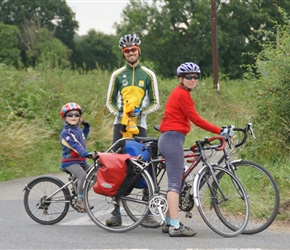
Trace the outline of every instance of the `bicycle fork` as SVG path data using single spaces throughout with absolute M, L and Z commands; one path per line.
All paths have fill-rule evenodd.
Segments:
M 198 183 L 198 182 L 201 177 L 201 175 L 205 168 L 209 168 L 208 169 L 210 175 L 208 176 L 213 178 L 214 179 L 210 182 L 215 183 L 216 187 L 214 188 L 219 191 L 222 198 L 222 201 L 227 201 L 227 197 L 226 196 L 220 187 L 219 184 L 218 180 L 215 173 L 214 172 L 212 166 L 208 164 L 206 164 L 206 167 L 202 167 L 197 173 L 194 179 L 193 186 L 193 191 L 195 204 L 196 204 L 198 208 L 200 205 L 197 194 L 198 194 L 198 189 L 204 185 L 205 184 L 207 184 L 210 191 L 213 196 L 213 198 L 215 198 L 217 193 L 215 190 L 213 190 L 212 184 L 211 185 L 208 181 L 208 179 L 203 180 L 203 183 L 202 181 L 199 188 Z M 202 175 L 205 176 L 205 174 Z M 216 201 L 219 202 L 221 201 Z

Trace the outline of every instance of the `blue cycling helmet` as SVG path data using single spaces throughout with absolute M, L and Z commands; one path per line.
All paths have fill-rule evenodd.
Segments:
M 198 65 L 192 62 L 186 62 L 182 64 L 177 68 L 177 75 L 178 77 L 188 74 L 192 73 L 199 74 L 201 73 L 201 71 Z

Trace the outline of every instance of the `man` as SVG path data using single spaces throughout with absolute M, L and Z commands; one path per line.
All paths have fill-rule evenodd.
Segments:
M 140 46 L 141 42 L 139 38 L 136 34 L 127 34 L 119 39 L 119 47 L 122 51 L 123 56 L 127 62 L 127 65 L 120 68 L 112 74 L 109 85 L 106 105 L 110 112 L 115 115 L 113 138 L 113 143 L 122 137 L 122 124 L 121 124 L 123 112 L 123 108 L 126 103 L 134 104 L 135 109 L 133 113 L 136 118 L 136 124 L 139 130 L 138 136 L 147 136 L 147 128 L 146 117 L 149 113 L 153 112 L 159 108 L 159 97 L 157 80 L 154 72 L 140 64 L 139 59 L 141 52 Z
M 126 104 L 130 104 L 133 108 L 132 112 L 129 114 L 133 119 L 137 126 L 138 130 L 134 135 L 145 137 L 147 137 L 147 128 L 146 117 L 149 113 L 153 112 L 159 108 L 159 97 L 157 81 L 155 73 L 149 69 L 143 66 L 139 62 L 139 58 L 141 54 L 141 50 L 140 47 L 141 41 L 136 34 L 127 34 L 119 39 L 119 48 L 121 49 L 123 56 L 127 62 L 126 65 L 113 72 L 109 84 L 106 105 L 110 112 L 114 114 L 115 116 L 113 135 L 113 143 L 114 143 L 123 137 L 124 129 L 124 124 L 122 124 L 122 120 L 123 116 L 127 116 L 127 114 L 123 114 L 124 106 L 126 108 Z M 106 220 L 106 224 L 111 227 L 120 226 L 122 222 L 119 204 L 115 206 L 115 208 L 110 219 Z M 157 223 L 152 214 L 149 214 L 144 223 L 150 223 L 154 224 Z

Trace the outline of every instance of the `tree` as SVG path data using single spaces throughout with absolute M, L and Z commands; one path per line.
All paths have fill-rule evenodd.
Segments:
M 202 66 L 203 55 L 206 59 L 207 57 L 199 44 L 203 42 L 204 38 L 208 34 L 203 34 L 204 30 L 200 29 L 195 23 L 191 24 L 191 20 L 195 15 L 199 15 L 198 11 L 194 10 L 194 5 L 189 1 L 175 0 L 177 1 L 156 1 L 150 6 L 144 1 L 131 1 L 129 5 L 124 9 L 122 18 L 123 22 L 116 24 L 117 32 L 121 37 L 122 34 L 136 32 L 141 38 L 142 57 L 144 60 L 153 61 L 157 72 L 165 76 L 171 76 L 175 75 L 176 68 L 181 63 L 188 60 L 193 60 L 197 62 Z M 205 3 L 200 3 L 202 15 L 206 10 L 208 15 L 210 14 L 209 6 L 204 8 Z M 211 39 L 210 33 L 208 38 Z M 210 22 L 208 24 L 210 29 Z M 204 72 L 204 67 L 202 67 Z
M 21 58 L 20 57 L 20 50 L 18 49 L 19 41 L 19 30 L 16 26 L 10 25 L 6 25 L 2 23 L 0 23 L 0 62 L 5 64 L 14 66 L 18 67 Z
M 114 36 L 105 34 L 101 32 L 97 32 L 94 30 L 90 30 L 87 34 L 75 40 L 76 44 L 76 48 L 72 59 L 76 66 L 83 68 L 85 65 L 85 69 L 96 69 L 97 66 L 98 68 L 112 70 L 113 68 L 118 66 L 118 56 L 114 53 L 114 49 L 117 45 L 117 40 Z
M 282 7 L 289 12 L 290 10 L 290 2 L 282 0 L 265 1 L 259 0 L 245 0 L 241 1 L 235 0 L 228 1 L 220 1 L 218 8 L 219 46 L 219 50 L 221 71 L 227 74 L 232 78 L 237 78 L 241 77 L 245 70 L 240 68 L 240 65 L 254 63 L 255 58 L 248 54 L 256 54 L 260 52 L 265 39 L 265 32 L 274 31 L 276 24 L 283 24 L 285 21 L 279 11 L 278 6 Z M 262 28 L 263 28 L 264 32 L 256 32 Z
M 0 0 L 0 13 L 1 11 L 0 21 L 6 24 L 16 25 L 22 32 L 23 28 L 24 21 L 27 21 L 33 24 L 39 20 L 40 27 L 45 27 L 50 31 L 54 31 L 57 38 L 58 38 L 66 45 L 70 48 L 73 48 L 73 38 L 75 31 L 78 27 L 78 23 L 75 19 L 75 15 L 65 1 L 53 0 L 46 1 L 24 0 Z
M 123 10 L 121 24 L 115 24 L 118 34 L 122 35 L 126 33 L 136 32 L 141 37 L 143 57 L 147 60 L 155 62 L 158 73 L 167 76 L 173 76 L 178 65 L 185 61 L 194 61 L 200 65 L 204 75 L 208 76 L 212 74 L 212 58 L 211 21 L 211 6 L 210 1 L 188 0 L 153 0 L 152 5 L 148 5 L 144 0 L 130 0 L 130 4 Z M 264 38 L 255 32 L 261 26 L 265 26 L 266 30 L 272 30 L 274 25 L 271 21 L 271 19 L 275 20 L 279 23 L 283 22 L 281 15 L 279 14 L 277 6 L 283 7 L 286 11 L 290 12 L 290 2 L 281 0 L 268 1 L 256 0 L 237 0 L 225 1 L 217 0 L 217 20 L 219 61 L 220 71 L 231 78 L 240 78 L 246 70 L 240 67 L 242 64 L 253 63 L 254 61 L 253 57 L 243 55 L 248 52 L 257 53 L 262 49 L 259 44 L 250 38 L 254 37 L 260 41 Z
M 46 28 L 51 34 L 57 38 L 68 47 L 73 50 L 74 48 L 74 37 L 75 31 L 78 27 L 78 23 L 74 19 L 75 15 L 66 3 L 65 1 L 53 0 L 46 1 L 24 0 L 26 1 L 18 0 L 0 0 L 0 22 L 7 24 L 14 25 L 18 27 L 22 36 L 26 41 L 35 42 L 35 38 L 40 30 L 42 28 Z M 25 64 L 27 57 L 25 53 L 28 43 L 24 43 L 21 48 L 22 52 L 21 54 Z
M 53 37 L 50 33 L 46 28 L 41 28 L 37 41 L 34 48 L 33 49 L 34 54 L 38 54 L 37 58 L 35 58 L 37 63 L 41 63 L 45 62 L 48 66 L 52 68 L 56 66 L 60 67 L 61 68 L 65 68 L 70 67 L 70 63 L 69 59 L 71 51 L 58 39 Z
M 278 160 L 283 159 L 285 155 L 289 155 L 290 149 L 289 144 L 290 146 L 290 115 L 289 111 L 290 103 L 290 29 L 289 23 L 290 17 L 286 15 L 285 11 L 282 11 L 286 25 L 276 25 L 278 32 L 267 32 L 268 37 L 275 37 L 278 39 L 273 44 L 272 39 L 267 40 L 263 45 L 263 50 L 257 55 L 257 67 L 261 77 L 255 81 L 257 90 L 258 110 L 258 114 L 255 120 L 259 129 L 259 139 L 264 142 L 257 150 L 255 153 L 261 156 L 265 159 Z

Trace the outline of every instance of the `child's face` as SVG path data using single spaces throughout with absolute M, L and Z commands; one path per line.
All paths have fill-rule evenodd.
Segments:
M 81 116 L 80 118 L 80 113 L 76 110 L 71 111 L 67 112 L 66 117 L 65 115 L 65 120 L 68 124 L 72 125 L 76 125 L 80 122 Z

